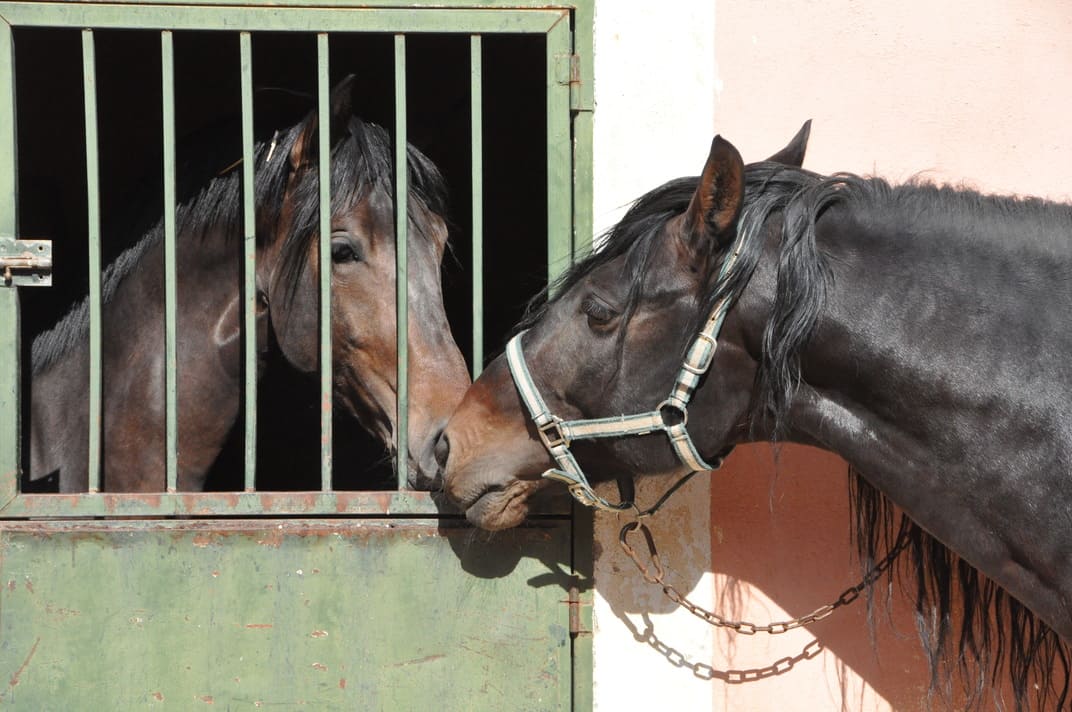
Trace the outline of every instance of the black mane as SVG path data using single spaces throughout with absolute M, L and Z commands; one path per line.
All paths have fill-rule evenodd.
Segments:
M 228 240 L 238 240 L 243 231 L 242 174 L 240 161 L 219 165 L 219 152 L 202 150 L 193 160 L 180 165 L 177 178 L 179 201 L 176 210 L 176 239 L 201 239 L 219 227 Z M 393 151 L 390 135 L 378 125 L 368 123 L 351 116 L 343 136 L 332 148 L 331 175 L 332 213 L 337 214 L 347 211 L 375 190 L 393 195 Z M 273 226 L 278 222 L 291 169 L 289 155 L 306 122 L 302 122 L 254 144 L 257 240 L 262 243 L 274 235 Z M 309 240 L 317 239 L 319 223 L 319 185 L 315 169 L 300 177 L 293 190 L 293 217 L 291 230 L 284 238 L 281 269 L 285 282 L 292 290 L 304 266 Z M 87 336 L 89 323 L 88 298 L 77 304 L 51 329 L 38 335 L 32 346 L 32 369 L 35 374 L 48 368 Z M 424 210 L 443 215 L 446 211 L 446 184 L 435 165 L 415 147 L 408 146 L 409 214 Z M 156 216 L 154 225 L 131 247 L 125 250 L 102 272 L 101 303 L 106 303 L 151 247 L 163 239 L 162 217 Z
M 776 298 L 764 331 L 762 361 L 757 375 L 758 397 L 752 419 L 768 422 L 773 441 L 784 435 L 789 411 L 801 380 L 800 360 L 824 310 L 831 273 L 816 242 L 816 223 L 827 209 L 866 207 L 871 220 L 924 220 L 940 234 L 976 234 L 963 228 L 985 220 L 1010 227 L 1005 232 L 1023 241 L 1022 250 L 1072 257 L 1072 243 L 1046 235 L 1072 235 L 1072 207 L 1032 198 L 990 196 L 971 190 L 913 181 L 895 186 L 880 178 L 843 174 L 823 176 L 772 162 L 748 165 L 745 175 L 745 203 L 737 228 L 741 255 L 724 279 L 714 284 L 695 320 L 693 334 L 721 298 L 736 299 L 745 289 L 762 254 L 767 230 L 777 229 L 781 232 Z M 1010 675 L 1018 709 L 1025 707 L 1034 687 L 1039 708 L 1065 708 L 1069 690 L 1070 649 L 1023 605 L 901 514 L 911 554 L 893 568 L 914 587 L 917 624 L 930 662 L 933 689 L 949 694 L 952 671 L 960 672 L 969 706 L 980 705 L 987 680 L 998 684 L 1004 672 Z M 606 234 L 602 247 L 577 263 L 532 304 L 521 329 L 535 323 L 554 300 L 596 268 L 627 254 L 627 272 L 632 284 L 627 313 L 634 307 L 655 240 L 668 220 L 686 211 L 699 179 L 690 177 L 670 181 L 639 198 L 616 227 Z M 890 501 L 856 472 L 849 469 L 854 539 L 862 568 L 867 571 L 895 544 L 897 512 Z M 954 611 L 958 611 L 959 626 L 954 626 Z

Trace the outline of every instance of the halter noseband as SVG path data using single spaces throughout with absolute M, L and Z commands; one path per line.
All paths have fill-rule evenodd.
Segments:
M 720 456 L 714 464 L 707 463 L 698 452 L 687 430 L 688 404 L 701 378 L 709 370 L 718 345 L 717 339 L 731 302 L 728 294 L 717 302 L 703 327 L 692 342 L 669 396 L 653 410 L 632 415 L 566 421 L 552 414 L 537 388 L 525 361 L 521 341 L 524 331 L 515 335 L 507 345 L 506 352 L 509 368 L 516 387 L 536 427 L 542 442 L 559 467 L 544 471 L 542 477 L 563 482 L 568 486 L 570 492 L 581 504 L 609 511 L 623 511 L 634 508 L 632 501 L 613 504 L 596 494 L 569 447 L 574 440 L 643 435 L 659 431 L 665 432 L 677 457 L 690 471 L 686 479 L 699 471 L 719 469 L 723 461 Z M 740 244 L 735 244 L 733 250 L 724 260 L 719 275 L 719 283 L 724 279 L 740 255 Z M 654 511 L 683 481 L 673 487 L 648 513 Z

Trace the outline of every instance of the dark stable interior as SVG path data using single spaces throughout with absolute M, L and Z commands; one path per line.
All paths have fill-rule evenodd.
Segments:
M 88 292 L 87 214 L 81 33 L 77 30 L 15 29 L 19 237 L 53 240 L 53 287 L 20 290 L 23 364 L 23 424 L 28 423 L 30 345 L 37 334 L 49 328 Z M 484 347 L 487 361 L 502 350 L 506 336 L 546 280 L 546 199 L 544 40 L 542 36 L 508 35 L 483 37 L 484 212 Z M 162 129 L 160 35 L 154 31 L 95 31 L 103 265 L 107 264 L 158 219 L 162 209 Z M 471 365 L 471 316 L 470 44 L 469 35 L 412 35 L 407 38 L 407 138 L 435 162 L 450 188 L 450 249 L 442 267 L 446 308 L 456 340 Z M 174 37 L 177 158 L 206 140 L 240 151 L 239 37 L 235 32 L 175 32 Z M 258 392 L 258 490 L 319 490 L 319 419 L 317 378 L 295 373 L 279 356 L 268 358 L 272 379 L 262 379 Z M 316 37 L 312 34 L 254 33 L 252 38 L 257 140 L 300 120 L 316 103 Z M 354 73 L 359 90 L 355 113 L 394 132 L 394 38 L 383 34 L 331 34 L 330 83 Z M 337 409 L 334 424 L 334 488 L 345 490 L 395 489 L 395 479 L 386 450 Z M 242 490 L 241 418 L 209 477 L 209 490 Z M 55 491 L 53 477 L 23 485 L 23 491 Z

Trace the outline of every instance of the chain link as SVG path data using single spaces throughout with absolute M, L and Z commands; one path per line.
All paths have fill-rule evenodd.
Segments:
M 890 568 L 897 557 L 908 545 L 908 526 L 903 522 L 895 543 L 888 553 L 868 571 L 860 582 L 842 592 L 834 602 L 826 604 L 805 615 L 785 621 L 762 624 L 727 619 L 692 603 L 686 596 L 665 580 L 665 573 L 650 529 L 643 522 L 633 521 L 622 527 L 619 536 L 620 545 L 637 567 L 645 581 L 660 586 L 669 599 L 695 616 L 713 626 L 728 628 L 745 635 L 753 635 L 757 633 L 782 634 L 826 618 L 839 608 L 854 602 L 864 590 L 872 585 Z M 628 535 L 638 529 L 643 535 L 648 549 L 649 565 L 644 563 L 635 549 L 628 543 Z M 776 666 L 788 659 L 782 659 L 771 666 Z
M 689 661 L 684 654 L 660 640 L 650 629 L 643 637 L 638 635 L 638 640 L 642 640 L 666 659 L 674 667 L 691 670 L 695 677 L 705 680 L 720 680 L 729 684 L 741 684 L 769 678 L 787 673 L 802 661 L 809 660 L 819 655 L 825 647 L 816 639 L 811 640 L 797 655 L 783 657 L 766 666 L 755 668 L 720 670 L 707 663 Z

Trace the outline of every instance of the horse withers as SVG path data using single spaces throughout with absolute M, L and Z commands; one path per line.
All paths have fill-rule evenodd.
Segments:
M 909 542 L 922 626 L 931 621 L 932 660 L 959 659 L 1010 670 L 1019 705 L 1031 691 L 1027 670 L 1035 668 L 1044 705 L 1065 704 L 1072 625 L 1072 487 L 1072 411 L 1071 330 L 1072 206 L 1033 199 L 1000 197 L 919 182 L 893 186 L 881 179 L 842 174 L 827 177 L 772 161 L 745 166 L 733 145 L 716 136 L 701 176 L 670 181 L 640 198 L 610 233 L 603 249 L 575 265 L 523 325 L 526 330 L 473 385 L 436 446 L 448 493 L 474 524 L 496 530 L 521 523 L 532 495 L 563 479 L 587 498 L 580 481 L 691 471 L 715 466 L 735 442 L 776 440 L 810 444 L 839 453 L 862 478 L 854 496 L 864 560 L 876 560 L 874 531 L 887 521 L 891 501 L 910 518 Z M 956 658 L 944 652 L 955 637 Z
M 386 131 L 355 116 L 352 77 L 341 81 L 331 92 L 331 332 L 334 401 L 391 449 L 396 441 L 396 286 L 392 145 Z M 178 487 L 198 491 L 242 411 L 242 223 L 241 174 L 231 156 L 217 157 L 206 178 L 195 171 L 177 206 L 178 446 Z M 163 227 L 160 222 L 108 267 L 102 278 L 102 477 L 107 491 L 163 491 L 165 454 L 164 293 Z M 313 373 L 318 369 L 318 239 L 319 229 L 318 120 L 315 112 L 255 146 L 257 346 L 261 358 L 274 348 L 298 371 Z M 436 469 L 431 448 L 469 382 L 465 363 L 451 335 L 443 307 L 439 269 L 447 239 L 444 181 L 434 164 L 416 148 L 408 146 L 409 450 L 411 485 L 423 485 Z M 88 304 L 83 302 L 33 343 L 30 424 L 30 477 L 35 479 L 58 473 L 61 492 L 86 491 L 88 474 Z

